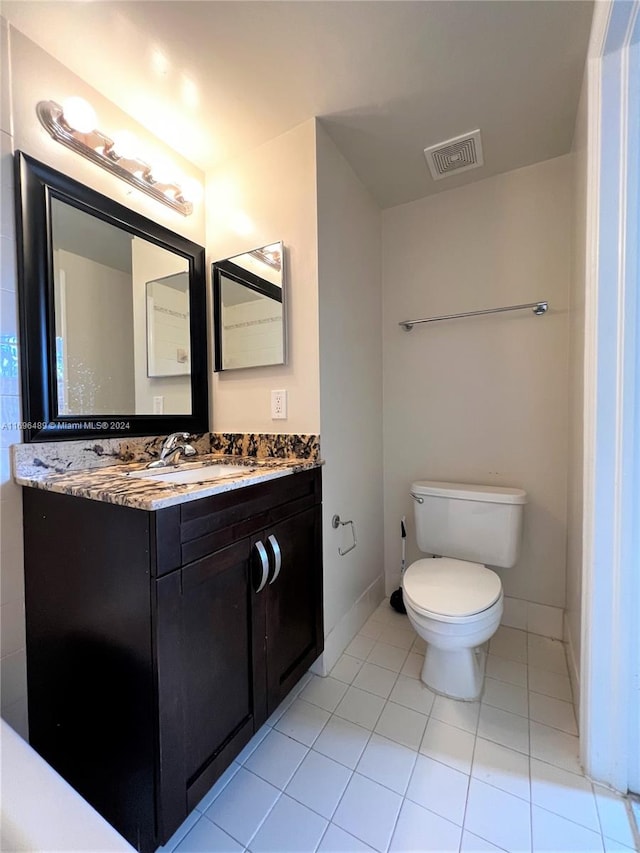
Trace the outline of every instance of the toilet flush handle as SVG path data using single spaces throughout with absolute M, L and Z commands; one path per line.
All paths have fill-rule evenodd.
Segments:
M 424 498 L 420 496 L 413 493 L 411 493 L 412 498 L 419 504 L 423 504 L 424 502 Z

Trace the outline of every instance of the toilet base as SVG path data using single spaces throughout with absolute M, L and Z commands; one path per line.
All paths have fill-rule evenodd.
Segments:
M 444 649 L 427 644 L 426 654 L 421 676 L 423 683 L 433 691 L 448 697 L 464 701 L 474 701 L 478 699 L 482 691 L 486 661 L 486 654 L 482 648 Z

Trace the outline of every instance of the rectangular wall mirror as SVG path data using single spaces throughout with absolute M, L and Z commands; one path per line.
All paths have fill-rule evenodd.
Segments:
M 286 326 L 284 272 L 284 246 L 279 241 L 212 264 L 215 343 L 215 371 L 285 364 L 286 360 Z
M 174 431 L 205 432 L 208 428 L 204 262 L 203 248 L 18 152 L 16 156 L 19 190 L 21 348 L 25 421 L 29 422 L 25 440 L 95 436 L 157 435 Z

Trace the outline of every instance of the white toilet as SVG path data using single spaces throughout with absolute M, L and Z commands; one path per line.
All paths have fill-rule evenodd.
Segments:
M 403 578 L 403 597 L 408 617 L 415 630 L 428 643 L 421 679 L 433 691 L 458 699 L 470 701 L 477 699 L 481 693 L 484 674 L 485 656 L 478 647 L 490 639 L 499 626 L 503 610 L 502 584 L 498 575 L 483 564 L 511 568 L 518 558 L 526 493 L 520 489 L 426 481 L 416 481 L 412 485 L 417 543 L 420 550 L 439 557 L 417 560 L 408 567 Z

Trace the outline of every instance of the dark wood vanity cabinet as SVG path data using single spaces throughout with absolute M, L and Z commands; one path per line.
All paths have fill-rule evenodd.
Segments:
M 322 651 L 321 477 L 319 468 L 152 512 L 31 489 L 24 489 L 27 649 L 30 737 L 32 746 L 137 848 L 147 853 L 165 842 Z

